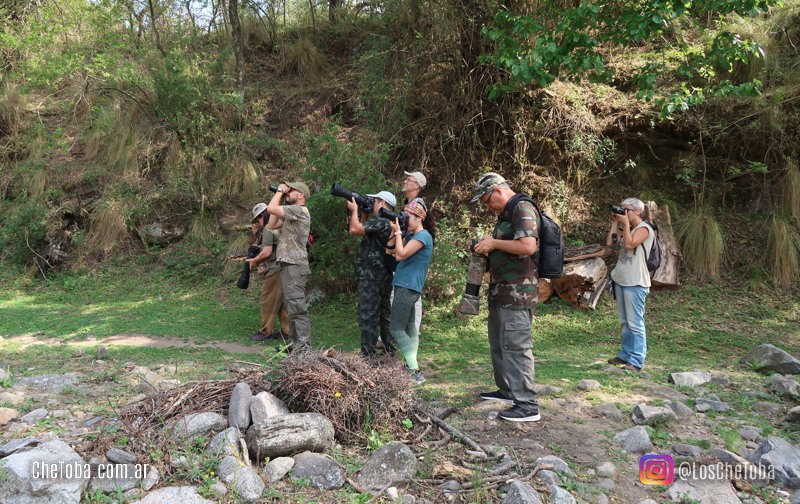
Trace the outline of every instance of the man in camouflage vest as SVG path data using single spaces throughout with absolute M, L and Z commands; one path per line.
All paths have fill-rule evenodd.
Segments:
M 540 420 L 534 385 L 534 365 L 531 329 L 532 316 L 538 302 L 538 276 L 535 263 L 531 256 L 537 249 L 540 218 L 532 204 L 520 199 L 523 195 L 513 192 L 503 177 L 496 173 L 491 172 L 483 175 L 477 182 L 471 203 L 478 202 L 499 215 L 498 220 L 491 236 L 485 236 L 473 247 L 476 253 L 487 256 L 490 275 L 489 296 L 488 336 L 495 382 L 499 390 L 479 394 L 482 399 L 502 402 L 514 406 L 497 414 L 503 420 L 518 422 L 534 422 Z
M 389 329 L 391 314 L 390 296 L 392 291 L 393 274 L 387 263 L 385 250 L 391 231 L 388 219 L 378 216 L 381 207 L 393 212 L 396 205 L 396 198 L 389 191 L 381 191 L 375 195 L 366 195 L 375 199 L 371 214 L 363 213 L 359 219 L 359 207 L 353 199 L 347 201 L 348 216 L 348 233 L 354 236 L 363 236 L 355 261 L 355 267 L 358 284 L 358 321 L 361 332 L 361 354 L 367 357 L 375 355 L 379 328 L 384 350 L 388 355 L 393 355 L 395 350 L 394 342 Z
M 311 324 L 307 306 L 305 291 L 310 272 L 307 247 L 311 221 L 310 213 L 306 206 L 307 201 L 310 197 L 310 190 L 304 182 L 287 182 L 279 186 L 279 190 L 274 194 L 267 208 L 268 213 L 283 220 L 284 224 L 276 254 L 276 260 L 280 267 L 280 276 L 283 289 L 284 305 L 289 317 L 289 334 L 292 351 L 309 349 L 311 345 Z

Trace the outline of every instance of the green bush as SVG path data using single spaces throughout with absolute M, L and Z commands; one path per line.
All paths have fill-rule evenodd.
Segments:
M 47 229 L 47 208 L 39 202 L 27 198 L 17 205 L 7 207 L 0 215 L 3 223 L 0 227 L 0 248 L 5 256 L 15 262 L 22 264 L 27 264 L 34 258 L 34 253 L 31 249 L 38 250 L 44 245 Z

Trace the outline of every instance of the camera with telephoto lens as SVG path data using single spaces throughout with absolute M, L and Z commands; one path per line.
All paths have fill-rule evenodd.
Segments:
M 625 215 L 626 213 L 626 209 L 622 207 L 614 205 L 609 205 L 609 208 L 611 212 L 619 215 Z
M 237 282 L 237 287 L 245 290 L 249 287 L 250 277 L 250 267 L 249 263 L 245 260 L 243 270 L 241 275 Z M 259 246 L 251 245 L 248 249 L 246 256 L 246 259 L 252 259 L 259 255 L 261 250 Z
M 345 198 L 348 200 L 354 199 L 360 210 L 364 213 L 372 213 L 374 206 L 374 198 L 367 196 L 363 196 L 355 192 L 349 190 L 337 183 L 334 183 L 331 188 L 331 195 Z
M 475 252 L 475 246 L 478 241 L 471 241 L 470 250 L 472 253 L 466 279 L 466 287 L 459 308 L 459 312 L 469 315 L 479 315 L 480 302 L 479 293 L 484 274 L 487 270 L 488 262 L 488 258 Z
M 379 217 L 385 218 L 391 221 L 398 220 L 401 229 L 404 233 L 408 228 L 408 213 L 404 212 L 392 212 L 382 207 L 379 211 Z

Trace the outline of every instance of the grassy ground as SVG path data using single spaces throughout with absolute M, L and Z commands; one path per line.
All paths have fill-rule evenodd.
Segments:
M 0 336 L 0 359 L 21 376 L 59 369 L 61 358 L 70 356 L 74 350 L 64 346 L 23 346 L 15 336 L 26 335 L 45 340 L 72 341 L 126 334 L 180 337 L 190 344 L 217 341 L 249 344 L 248 336 L 258 327 L 257 282 L 247 291 L 241 291 L 206 264 L 181 263 L 167 267 L 127 262 L 97 270 L 54 274 L 47 282 L 22 280 L 22 271 L 6 265 L 0 269 Z M 648 299 L 647 314 L 649 352 L 646 369 L 655 380 L 665 381 L 667 373 L 678 370 L 730 368 L 749 349 L 765 341 L 800 354 L 800 302 L 786 295 L 706 284 L 686 286 L 679 290 L 653 292 Z M 534 340 L 538 382 L 562 386 L 588 377 L 610 386 L 615 379 L 602 371 L 601 364 L 618 349 L 619 340 L 614 301 L 604 297 L 596 311 L 581 311 L 557 299 L 541 305 L 535 321 Z M 465 319 L 454 314 L 455 302 L 425 308 L 420 354 L 429 382 L 423 393 L 433 398 L 445 396 L 454 401 L 466 401 L 477 390 L 492 385 L 485 330 L 485 315 Z M 359 344 L 354 295 L 342 293 L 311 306 L 314 346 L 357 352 Z M 221 351 L 190 346 L 170 349 L 123 347 L 112 349 L 114 358 L 144 364 L 192 361 L 193 372 L 205 374 L 223 372 L 226 364 Z

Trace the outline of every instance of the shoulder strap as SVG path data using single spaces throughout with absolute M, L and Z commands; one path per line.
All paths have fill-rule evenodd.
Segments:
M 500 220 L 508 221 L 508 222 L 512 221 L 513 213 L 517 206 L 522 201 L 530 202 L 535 209 L 540 219 L 542 214 L 536 202 L 529 196 L 523 193 L 518 193 L 511 198 L 510 198 L 505 207 L 503 213 L 499 217 Z
M 643 224 L 650 228 L 650 229 L 654 234 L 653 238 L 653 242 L 651 246 L 651 251 L 653 246 L 655 246 L 655 241 L 657 238 L 657 229 L 654 224 L 653 224 L 648 221 L 644 220 L 637 228 L 639 227 Z M 647 256 L 647 252 L 644 245 L 644 240 L 640 245 L 645 255 L 646 258 Z

